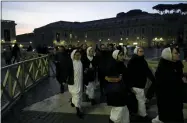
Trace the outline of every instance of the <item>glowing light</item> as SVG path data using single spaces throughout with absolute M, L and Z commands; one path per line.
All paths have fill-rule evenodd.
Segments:
M 77 42 L 79 42 L 78 40 Z
M 109 38 L 108 40 L 110 40 Z
M 18 41 L 14 40 L 12 41 L 10 42 L 12 43 L 16 43 Z
M 0 42 L 5 43 L 5 41 L 3 40 Z
M 21 48 L 24 46 L 21 44 L 18 46 Z
M 133 45 L 137 45 L 139 43 L 135 42 L 134 41 Z
M 119 45 L 123 45 L 123 43 L 119 43 Z
M 86 39 L 85 42 L 87 42 Z
M 123 38 L 120 39 L 123 40 Z
M 160 38 L 161 41 L 163 41 L 163 38 Z
M 99 41 L 101 42 L 101 38 Z
M 157 40 L 157 37 L 154 39 Z
M 136 38 L 139 39 L 139 37 Z
M 125 39 L 128 40 L 128 38 Z
M 54 44 L 58 44 L 57 43 L 56 39 L 55 41 L 53 41 Z
M 32 44 L 32 42 L 29 43 Z
M 14 47 L 14 44 L 12 44 L 12 47 Z

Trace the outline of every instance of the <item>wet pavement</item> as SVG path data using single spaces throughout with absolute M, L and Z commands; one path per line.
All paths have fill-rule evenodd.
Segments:
M 90 106 L 90 103 L 83 103 L 84 108 L 83 108 L 86 115 L 85 116 L 84 120 L 77 118 L 75 109 L 70 106 L 69 101 L 70 95 L 67 91 L 63 94 L 60 93 L 60 88 L 59 84 L 54 77 L 50 77 L 40 82 L 37 86 L 33 87 L 30 91 L 26 92 L 25 94 L 17 103 L 7 114 L 2 120 L 2 123 L 76 123 L 108 123 L 109 116 L 111 107 L 107 106 L 105 103 L 101 103 L 95 106 Z M 157 113 L 157 109 L 155 99 L 151 104 L 150 108 L 148 111 L 149 117 L 153 118 L 156 117 Z M 137 117 L 132 117 L 132 123 L 139 123 Z M 97 87 L 96 92 L 97 101 L 99 102 L 99 90 Z M 187 120 L 187 107 L 184 111 Z M 187 123 L 187 121 L 184 122 Z
M 63 94 L 60 93 L 60 88 L 58 83 L 55 78 L 51 77 L 48 79 L 46 79 L 41 82 L 36 86 L 29 91 L 23 96 L 9 113 L 2 119 L 2 123 L 76 123 L 108 123 L 108 120 L 110 112 L 111 107 L 108 106 L 104 103 L 99 104 L 93 107 L 88 103 L 84 102 L 83 105 L 85 113 L 86 114 L 84 120 L 82 120 L 76 117 L 75 113 L 75 109 L 71 107 L 69 103 L 70 95 L 67 91 Z M 156 103 L 153 99 L 152 105 L 148 111 L 149 116 L 152 118 L 156 117 L 157 113 Z M 132 117 L 133 122 L 131 123 L 138 123 L 137 119 L 136 117 Z M 96 96 L 98 100 L 99 94 L 99 89 L 96 89 Z M 187 116 L 187 112 L 185 109 L 186 113 L 185 115 Z

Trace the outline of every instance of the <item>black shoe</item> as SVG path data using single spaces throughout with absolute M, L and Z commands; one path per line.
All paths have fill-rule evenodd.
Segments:
M 75 106 L 72 102 L 72 98 L 70 98 L 70 102 L 69 100 L 71 107 L 75 107 Z
M 71 107 L 75 107 L 75 106 L 71 101 Z
M 110 118 L 109 119 L 109 123 L 114 123 Z
M 91 104 L 92 106 L 97 104 L 95 100 L 96 99 L 91 99 Z
M 77 112 L 76 115 L 81 119 L 85 118 L 84 117 L 83 111 L 82 113 L 79 108 L 76 107 Z
M 85 96 L 85 100 L 86 102 L 90 102 L 89 96 L 86 94 Z

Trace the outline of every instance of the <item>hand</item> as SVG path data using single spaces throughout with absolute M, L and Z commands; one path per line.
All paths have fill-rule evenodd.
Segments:
M 182 78 L 184 83 L 187 83 L 187 81 L 186 77 L 184 77 Z
M 117 82 L 121 81 L 121 78 L 111 78 L 106 76 L 105 79 L 106 80 L 109 82 Z
M 84 73 L 87 73 L 88 71 L 88 69 L 85 69 Z
M 136 91 L 135 92 L 132 88 L 131 91 L 132 92 L 136 95 L 137 94 Z

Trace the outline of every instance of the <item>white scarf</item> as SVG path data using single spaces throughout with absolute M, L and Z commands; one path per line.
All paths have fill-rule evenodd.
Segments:
M 93 47 L 88 47 L 87 50 L 87 57 L 91 62 L 93 59 L 93 55 L 92 57 L 88 55 L 90 54 L 89 53 L 92 48 Z M 92 68 L 93 67 L 91 63 L 90 62 L 89 68 Z
M 118 56 L 120 50 L 114 50 L 112 54 L 112 57 L 116 60 L 117 60 L 117 56 Z

